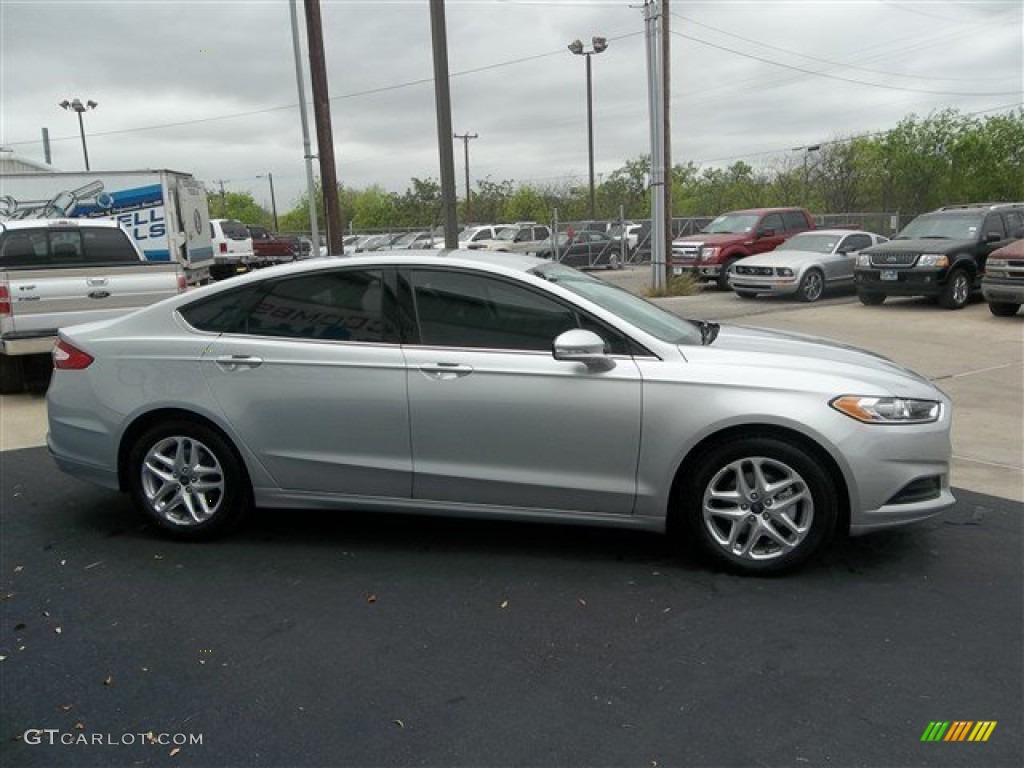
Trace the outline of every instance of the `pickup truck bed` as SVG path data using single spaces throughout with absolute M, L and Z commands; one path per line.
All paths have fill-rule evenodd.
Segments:
M 177 263 L 144 261 L 135 246 L 116 223 L 84 220 L 66 221 L 35 220 L 0 225 L 0 395 L 22 391 L 24 384 L 24 360 L 25 356 L 49 354 L 56 337 L 58 328 L 117 317 L 185 290 L 185 276 Z

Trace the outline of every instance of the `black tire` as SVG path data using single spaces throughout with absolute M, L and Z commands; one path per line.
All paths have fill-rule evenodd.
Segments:
M 818 301 L 824 293 L 825 282 L 823 273 L 817 269 L 809 269 L 805 274 L 801 281 L 797 291 L 797 295 L 800 300 L 806 303 L 812 303 Z
M 735 290 L 736 295 L 740 298 L 745 299 L 751 299 L 756 298 L 757 294 L 758 293 L 744 290 Z
M 25 388 L 25 379 L 23 361 L 20 356 L 11 356 L 0 353 L 0 394 L 17 394 L 23 392 Z
M 679 489 L 672 514 L 682 516 L 677 527 L 709 557 L 730 570 L 746 575 L 777 574 L 793 569 L 818 553 L 834 534 L 839 516 L 838 491 L 833 480 L 821 466 L 821 462 L 799 446 L 772 436 L 736 437 L 714 445 L 703 452 L 695 465 L 688 467 L 687 476 Z M 755 465 L 769 484 L 790 480 L 769 497 L 753 472 Z M 729 494 L 738 489 L 741 474 L 751 486 L 739 502 L 730 500 Z M 768 532 L 775 533 L 790 544 L 783 548 Z M 780 523 L 780 508 L 787 513 L 792 524 Z M 733 511 L 750 511 L 740 519 L 725 513 Z
M 233 447 L 220 433 L 201 423 L 185 420 L 175 420 L 152 427 L 139 437 L 130 449 L 127 466 L 129 490 L 138 510 L 162 532 L 174 538 L 185 540 L 207 539 L 224 533 L 240 521 L 252 507 L 252 488 L 242 462 Z
M 969 301 L 971 290 L 971 277 L 964 269 L 954 269 L 948 276 L 947 281 L 939 297 L 939 304 L 944 308 L 953 310 L 962 309 Z
M 881 293 L 869 292 L 858 292 L 858 299 L 863 305 L 870 306 L 878 306 L 883 304 L 886 299 L 886 295 Z
M 989 302 L 988 306 L 992 315 L 999 317 L 1010 317 L 1016 315 L 1021 305 L 1016 303 L 1000 302 Z
M 722 266 L 721 272 L 715 282 L 718 289 L 725 291 L 731 290 L 731 287 L 728 282 L 728 272 L 739 259 L 733 258 L 726 261 Z

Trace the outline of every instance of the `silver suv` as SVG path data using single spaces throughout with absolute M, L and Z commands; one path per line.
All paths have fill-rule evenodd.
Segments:
M 479 241 L 470 245 L 470 248 L 485 248 L 489 250 L 505 252 L 533 253 L 545 246 L 545 240 L 550 237 L 550 229 L 546 226 L 530 222 L 524 222 L 509 226 L 498 233 L 493 240 Z

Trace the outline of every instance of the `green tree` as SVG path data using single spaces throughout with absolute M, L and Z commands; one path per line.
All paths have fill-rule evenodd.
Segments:
M 264 209 L 256 203 L 251 193 L 247 192 L 225 192 L 224 196 L 219 193 L 209 196 L 210 218 L 222 218 L 235 219 L 246 224 L 257 224 L 265 226 L 273 226 L 272 214 Z

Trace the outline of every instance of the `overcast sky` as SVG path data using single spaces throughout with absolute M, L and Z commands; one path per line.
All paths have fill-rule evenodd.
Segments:
M 100 106 L 84 116 L 92 169 L 169 168 L 191 172 L 211 186 L 223 179 L 227 190 L 251 191 L 259 203 L 269 205 L 269 187 L 258 175 L 273 173 L 279 211 L 290 209 L 305 180 L 288 0 L 187 1 L 163 0 L 0 0 L 0 145 L 30 159 L 43 160 L 41 127 L 50 129 L 53 165 L 62 170 L 84 169 L 76 116 L 57 107 L 63 99 L 95 100 Z M 1024 103 L 1024 4 L 1019 0 L 980 2 L 898 2 L 671 0 L 673 161 L 722 166 L 741 159 L 757 167 L 799 158 L 793 148 L 891 127 L 911 112 L 923 116 L 950 106 L 970 113 L 997 114 Z M 453 131 L 480 135 L 469 144 L 471 178 L 539 183 L 585 182 L 587 173 L 585 62 L 565 48 L 572 40 L 606 36 L 610 47 L 593 60 L 596 171 L 605 175 L 649 150 L 642 3 L 608 0 L 448 0 L 446 6 Z M 338 178 L 344 185 L 404 191 L 413 177 L 439 179 L 428 0 L 321 0 Z M 462 141 L 454 143 L 458 193 L 463 194 Z M 302 3 L 299 8 L 306 88 L 309 82 Z

